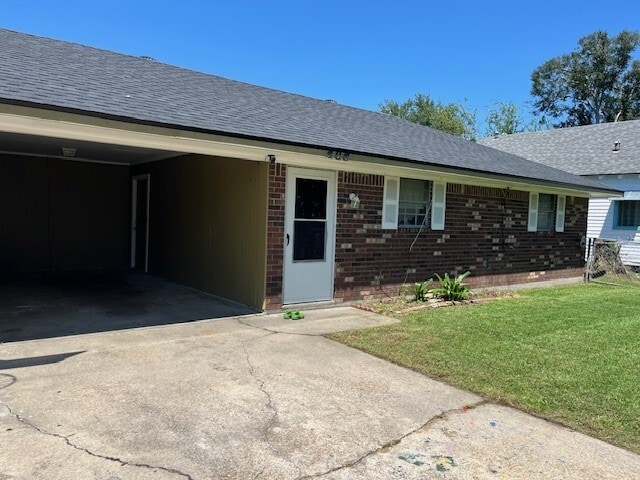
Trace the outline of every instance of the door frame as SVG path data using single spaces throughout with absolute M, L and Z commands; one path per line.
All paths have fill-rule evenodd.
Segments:
M 142 174 L 140 175 L 135 175 L 131 177 L 132 182 L 131 221 L 131 245 L 130 268 L 135 268 L 136 264 L 136 250 L 137 234 L 136 230 L 137 214 L 137 205 L 138 199 L 137 195 L 138 187 L 138 182 L 145 179 L 147 183 L 146 208 L 146 216 L 145 251 L 144 273 L 148 273 L 149 253 L 149 227 L 150 197 L 150 174 Z
M 334 296 L 336 236 L 337 226 L 337 196 L 338 192 L 337 171 L 332 170 L 312 169 L 288 166 L 286 175 L 284 231 L 283 246 L 284 253 L 283 266 L 282 299 L 284 305 L 296 303 L 287 301 L 286 295 L 288 254 L 293 255 L 293 249 L 288 253 L 287 233 L 293 234 L 293 226 L 295 203 L 295 185 L 293 178 L 297 177 L 324 180 L 328 180 L 327 199 L 327 220 L 332 219 L 332 224 L 329 229 L 329 220 L 325 249 L 330 249 L 326 252 L 330 270 L 329 299 L 319 299 L 315 301 L 332 301 Z M 315 302 L 310 299 L 310 303 Z

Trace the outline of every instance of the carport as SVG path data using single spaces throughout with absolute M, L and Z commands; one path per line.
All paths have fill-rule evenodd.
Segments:
M 182 323 L 215 318 L 232 317 L 255 313 L 255 309 L 144 273 L 122 270 L 112 271 L 55 272 L 44 274 L 15 276 L 0 283 L 0 343 L 20 341 Z
M 82 132 L 60 122 L 52 122 L 66 131 L 63 137 L 23 133 L 15 121 L 9 129 L 0 121 L 0 187 L 0 341 L 97 331 L 186 321 L 249 313 L 261 309 L 264 295 L 267 164 L 235 158 L 193 154 L 193 149 L 176 150 L 133 145 L 131 139 L 120 144 L 83 140 Z

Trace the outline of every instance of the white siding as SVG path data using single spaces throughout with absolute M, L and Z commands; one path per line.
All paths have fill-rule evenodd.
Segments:
M 621 249 L 620 253 L 623 263 L 630 265 L 640 265 L 640 231 L 636 231 L 628 229 L 620 229 L 614 227 L 614 202 L 607 199 L 590 199 L 588 217 L 587 236 L 593 238 L 615 239 L 621 242 Z M 595 176 L 589 177 L 610 187 L 626 191 L 640 191 L 640 175 L 624 175 L 619 178 L 615 175 L 601 177 Z
M 600 234 L 602 234 L 606 219 L 612 206 L 610 200 L 606 199 L 589 199 L 588 215 L 587 236 L 591 238 L 605 238 Z M 613 213 L 611 211 L 611 224 L 613 220 L 612 217 Z
M 620 257 L 623 263 L 626 265 L 640 266 L 640 241 L 633 242 L 621 242 Z

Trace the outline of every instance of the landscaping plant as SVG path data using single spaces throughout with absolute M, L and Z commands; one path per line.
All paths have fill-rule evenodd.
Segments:
M 469 295 L 470 291 L 467 285 L 462 281 L 471 274 L 468 271 L 463 274 L 457 276 L 453 279 L 449 277 L 448 273 L 444 273 L 444 277 L 441 277 L 437 274 L 435 274 L 440 283 L 440 287 L 432 289 L 430 292 L 433 296 L 449 301 L 458 301 L 466 299 Z
M 429 279 L 422 282 L 415 283 L 414 298 L 416 302 L 423 302 L 427 301 L 427 293 L 429 292 L 428 288 L 434 280 Z

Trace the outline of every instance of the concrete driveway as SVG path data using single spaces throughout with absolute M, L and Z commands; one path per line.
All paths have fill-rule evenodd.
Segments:
M 392 322 L 387 318 L 345 307 L 307 312 L 307 318 L 297 322 L 283 320 L 280 315 L 262 315 L 0 344 L 0 479 L 313 479 L 481 479 L 548 478 L 603 479 L 640 478 L 640 456 L 517 411 L 484 402 L 481 398 L 324 338 L 322 333 Z

